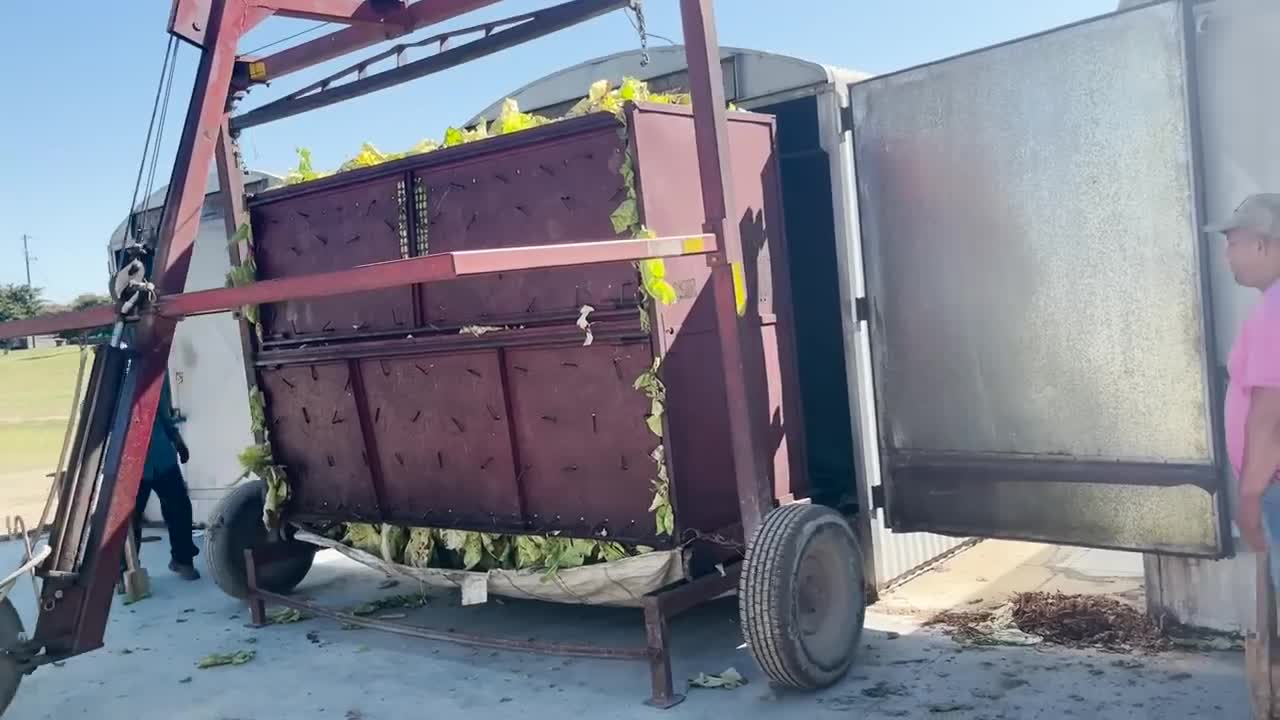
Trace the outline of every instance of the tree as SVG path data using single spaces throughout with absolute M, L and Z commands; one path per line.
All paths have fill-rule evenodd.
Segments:
M 0 285 L 0 320 L 4 322 L 29 318 L 40 314 L 43 302 L 41 289 L 17 284 Z
M 82 336 L 87 336 L 88 341 L 92 342 L 99 341 L 109 334 L 112 329 L 108 326 L 95 328 L 68 330 L 60 332 L 58 336 L 69 342 L 79 342 Z M 85 310 L 105 305 L 110 305 L 112 301 L 108 296 L 92 293 L 83 293 L 75 298 L 67 309 L 73 311 Z
M 25 319 L 40 314 L 43 303 L 41 289 L 17 284 L 0 285 L 0 322 Z M 0 345 L 7 349 L 16 341 L 8 340 L 0 340 Z

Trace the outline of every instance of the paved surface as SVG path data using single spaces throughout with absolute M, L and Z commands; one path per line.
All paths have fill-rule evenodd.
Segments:
M 953 608 L 995 608 L 1005 603 L 1013 593 L 1034 591 L 1108 595 L 1141 606 L 1145 601 L 1143 590 L 1143 563 L 1142 554 L 1056 546 L 1034 543 L 988 540 L 967 549 L 919 574 L 902 587 L 888 594 L 880 605 L 882 611 L 900 613 L 909 612 L 925 616 Z
M 1247 718 L 1242 656 L 1237 653 L 1128 656 L 1054 649 L 963 649 L 933 630 L 919 628 L 919 617 L 903 610 L 916 582 L 897 592 L 883 612 L 870 613 L 861 663 L 837 686 L 817 694 L 775 692 L 769 688 L 740 643 L 732 600 L 702 608 L 675 621 L 677 677 L 735 667 L 751 681 L 737 690 L 691 690 L 687 702 L 664 714 L 646 707 L 647 673 L 644 665 L 471 650 L 362 630 L 346 630 L 321 618 L 256 630 L 246 628 L 247 610 L 219 593 L 208 580 L 186 584 L 166 572 L 164 543 L 146 543 L 143 560 L 153 572 L 154 597 L 132 606 L 114 608 L 106 648 L 55 667 L 45 667 L 26 680 L 4 720 L 123 718 L 142 720 L 386 720 L 508 717 L 519 715 L 529 720 L 558 719 L 571 711 L 601 718 L 855 718 L 1017 719 L 1022 718 Z M 641 641 L 639 613 L 508 602 L 463 610 L 442 597 L 423 610 L 411 611 L 409 620 L 436 627 L 508 633 L 518 637 L 621 644 Z M 333 554 L 321 556 L 299 593 L 337 607 L 408 589 L 377 590 L 378 576 Z M 257 658 L 244 666 L 197 670 L 194 664 L 208 653 L 255 649 Z M 29 584 L 13 591 L 23 617 L 30 623 L 34 614 Z M 0 544 L 0 568 L 18 561 L 15 543 Z M 935 589 L 926 581 L 921 594 L 932 595 Z

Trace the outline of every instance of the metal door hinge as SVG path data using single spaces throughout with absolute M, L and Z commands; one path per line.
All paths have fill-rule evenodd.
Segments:
M 855 321 L 869 321 L 869 307 L 868 298 L 864 296 L 856 298 L 854 303 L 855 317 Z
M 840 108 L 840 129 L 842 133 L 852 132 L 854 125 L 852 105 L 845 105 Z
M 873 509 L 883 509 L 885 506 L 885 499 L 884 484 L 871 486 L 870 491 Z

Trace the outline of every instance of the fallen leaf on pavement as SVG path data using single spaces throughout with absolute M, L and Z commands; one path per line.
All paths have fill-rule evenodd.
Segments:
M 693 687 L 720 689 L 734 689 L 746 684 L 746 679 L 732 667 L 718 674 L 700 673 L 689 680 L 689 684 Z

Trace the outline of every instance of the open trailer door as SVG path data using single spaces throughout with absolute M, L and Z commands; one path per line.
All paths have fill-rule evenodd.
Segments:
M 1099 18 L 951 59 L 854 84 L 850 96 L 876 396 L 881 432 L 885 508 L 894 530 L 1022 539 L 1218 557 L 1229 550 L 1217 385 L 1207 302 L 1206 240 L 1200 234 L 1190 22 L 1181 2 L 1166 2 Z

